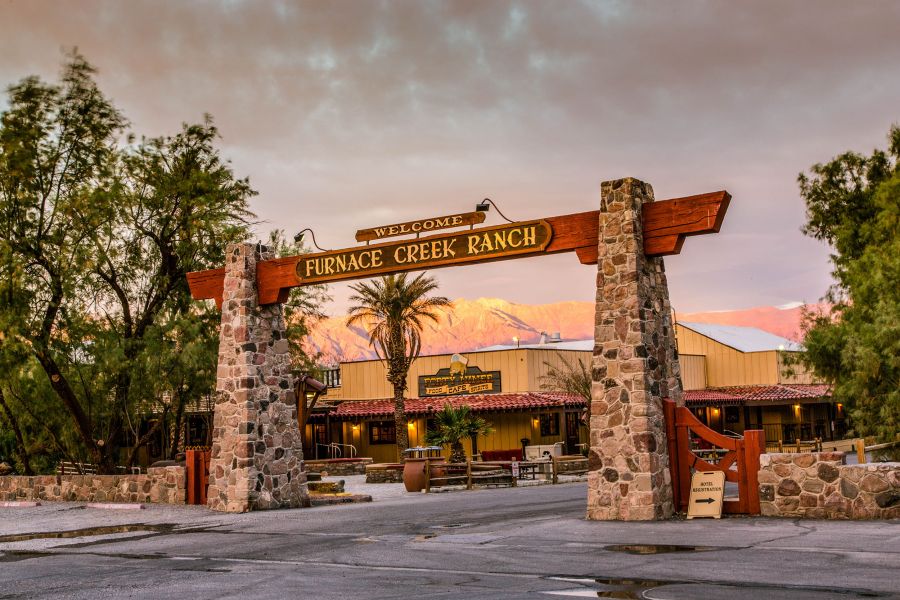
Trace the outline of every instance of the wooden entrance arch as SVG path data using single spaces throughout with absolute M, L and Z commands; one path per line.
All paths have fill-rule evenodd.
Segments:
M 365 278 L 392 273 L 497 261 L 574 251 L 582 264 L 597 265 L 600 210 L 573 214 L 451 233 L 438 234 L 425 237 L 261 261 L 257 266 L 256 277 L 259 305 L 285 302 L 290 288 L 307 285 Z M 643 238 L 644 255 L 653 257 L 679 254 L 686 236 L 719 232 L 731 196 L 725 191 L 714 192 L 653 202 L 642 206 Z M 225 268 L 188 273 L 188 279 L 193 299 L 214 299 L 221 308 Z M 530 228 L 540 229 L 534 244 L 518 248 L 506 247 L 478 253 L 463 253 L 469 248 L 465 238 L 494 240 L 498 234 L 508 241 L 517 242 L 517 234 Z M 441 249 L 441 242 L 454 241 L 460 252 L 455 256 L 443 256 L 400 263 L 384 261 L 381 266 L 371 267 L 373 253 L 379 253 L 383 259 L 399 254 L 408 256 L 411 248 Z M 363 253 L 369 254 L 362 259 L 357 259 L 358 268 L 338 270 L 313 277 L 302 276 L 304 270 L 297 267 L 344 257 L 357 257 Z
M 630 177 L 601 184 L 601 210 L 479 228 L 482 216 L 466 213 L 362 230 L 356 237 L 367 245 L 277 259 L 268 248 L 254 244 L 233 244 L 226 249 L 226 267 L 187 274 L 194 299 L 214 299 L 222 311 L 216 403 L 209 474 L 208 506 L 214 510 L 239 511 L 307 505 L 294 387 L 281 307 L 292 287 L 365 278 L 391 273 L 456 266 L 574 251 L 582 264 L 597 265 L 597 307 L 592 372 L 592 404 L 587 516 L 591 519 L 646 520 L 668 518 L 675 508 L 662 399 L 670 397 L 680 404 L 681 386 L 670 303 L 662 257 L 679 253 L 686 236 L 719 232 L 731 197 L 725 190 L 655 202 L 651 186 Z M 469 225 L 467 229 L 421 236 L 423 232 Z M 417 238 L 370 243 L 409 232 Z

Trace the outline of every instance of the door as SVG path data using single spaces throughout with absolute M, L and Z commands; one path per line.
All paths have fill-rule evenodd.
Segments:
M 580 454 L 581 452 L 579 431 L 580 427 L 580 414 L 576 412 L 567 412 L 565 415 L 565 438 L 567 454 Z

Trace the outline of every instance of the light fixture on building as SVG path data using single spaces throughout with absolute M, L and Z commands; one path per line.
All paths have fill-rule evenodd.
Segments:
M 505 220 L 510 223 L 515 222 L 508 218 L 502 213 L 497 205 L 492 200 L 488 198 L 484 198 L 483 201 L 476 204 L 476 211 L 481 212 L 486 212 L 490 209 L 490 205 L 494 207 L 499 215 Z
M 514 336 L 512 339 L 518 349 L 520 346 L 520 341 L 518 336 Z
M 415 427 L 415 423 L 413 421 L 409 421 L 408 423 L 408 427 L 409 429 L 413 429 Z
M 311 228 L 305 228 L 296 234 L 293 239 L 296 244 L 302 243 L 304 236 L 304 232 L 309 232 L 311 235 L 313 245 L 319 250 L 323 252 L 327 252 L 328 251 L 320 247 L 317 243 L 314 232 Z
M 360 428 L 360 426 L 357 422 L 352 425 L 352 429 L 354 432 L 358 432 Z

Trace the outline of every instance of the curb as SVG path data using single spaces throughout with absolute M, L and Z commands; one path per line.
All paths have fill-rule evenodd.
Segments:
M 89 503 L 84 506 L 87 508 L 115 510 L 138 510 L 145 509 L 145 505 L 140 504 L 110 503 Z

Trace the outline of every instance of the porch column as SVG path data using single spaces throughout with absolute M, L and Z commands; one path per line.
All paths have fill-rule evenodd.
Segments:
M 663 258 L 645 256 L 643 249 L 641 206 L 654 200 L 651 185 L 632 178 L 602 183 L 601 194 L 595 334 L 592 364 L 592 389 L 587 518 L 595 520 L 652 520 L 670 518 L 674 513 L 672 486 L 663 414 L 662 398 L 672 398 L 681 406 L 681 381 Z
M 297 420 L 297 406 L 281 304 L 259 306 L 257 302 L 256 266 L 258 261 L 274 258 L 274 253 L 257 244 L 235 244 L 227 246 L 217 376 L 217 391 L 214 415 L 207 507 L 214 510 L 231 512 L 305 506 L 308 502 L 305 474 L 301 472 L 302 442 Z

